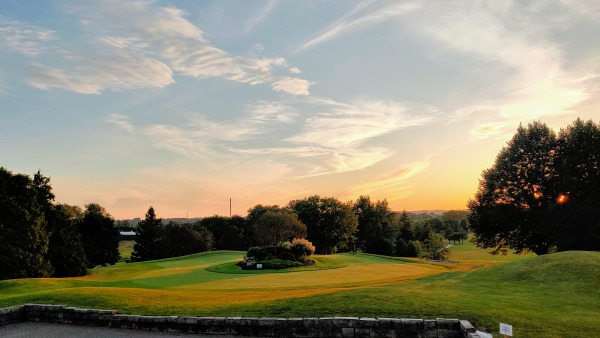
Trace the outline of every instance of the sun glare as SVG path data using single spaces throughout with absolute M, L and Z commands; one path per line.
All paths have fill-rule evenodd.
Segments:
M 556 200 L 558 204 L 563 204 L 567 202 L 568 198 L 566 195 L 562 194 L 560 194 L 557 198 Z

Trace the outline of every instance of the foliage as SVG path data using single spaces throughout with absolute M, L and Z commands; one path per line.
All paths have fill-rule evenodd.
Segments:
M 238 216 L 226 217 L 216 215 L 204 218 L 198 222 L 194 223 L 194 227 L 203 227 L 212 233 L 214 240 L 214 248 L 217 250 L 247 250 L 251 244 L 252 229 L 243 217 Z
M 475 240 L 481 247 L 493 249 L 493 253 L 506 252 L 509 248 L 518 253 L 530 250 L 538 254 L 574 249 L 600 250 L 600 191 L 599 155 L 600 151 L 600 127 L 591 121 L 585 122 L 578 120 L 557 135 L 543 123 L 535 122 L 525 128 L 521 125 L 511 140 L 499 153 L 493 167 L 483 172 L 478 191 L 474 199 L 469 202 L 469 223 L 476 235 Z
M 329 254 L 349 249 L 351 244 L 355 238 L 354 236 L 357 230 L 358 220 L 352 209 L 351 203 L 343 203 L 336 199 L 330 197 L 322 198 L 317 195 L 299 200 L 294 200 L 289 202 L 289 207 L 295 211 L 300 221 L 306 225 L 307 229 L 307 239 L 315 244 L 318 253 Z
M 364 252 L 391 256 L 394 254 L 395 240 L 399 231 L 398 223 L 395 220 L 394 214 L 389 207 L 387 200 L 379 201 L 372 203 L 369 196 L 360 196 L 354 204 L 353 208 L 358 220 L 357 233 L 356 235 L 359 248 Z
M 164 252 L 164 257 L 171 257 L 182 256 L 212 250 L 214 240 L 211 232 L 202 227 L 194 227 L 190 224 L 183 224 L 171 222 L 165 227 Z
M 404 210 L 400 215 L 398 223 L 399 223 L 400 232 L 400 236 L 406 241 L 411 241 L 415 239 L 415 231 L 413 223 L 410 218 L 407 212 Z
M 422 255 L 423 250 L 420 242 L 418 241 L 410 241 L 408 244 L 408 252 L 407 256 L 410 257 L 421 257 Z
M 446 260 L 449 256 L 449 252 L 444 241 L 442 236 L 436 233 L 431 233 L 427 239 L 424 243 L 423 248 L 423 256 L 428 259 L 435 260 Z
M 284 240 L 296 237 L 306 237 L 306 227 L 303 223 L 299 221 L 297 215 L 289 211 L 271 211 L 269 210 L 264 213 L 258 218 L 254 224 L 255 243 L 259 245 L 276 245 Z
M 140 261 L 153 260 L 166 257 L 164 245 L 165 234 L 165 230 L 162 224 L 162 219 L 156 217 L 154 208 L 151 205 L 145 215 L 145 219 L 139 222 L 136 231 L 134 250 L 131 256 L 131 261 Z
M 106 211 L 103 207 L 95 203 L 91 203 L 84 206 L 86 207 L 82 217 L 77 224 L 80 232 L 83 246 L 87 260 L 86 264 L 89 269 L 98 266 L 114 265 L 119 259 L 120 255 L 118 250 L 119 244 L 119 232 L 115 225 L 114 220 Z
M 278 245 L 274 245 L 257 247 L 253 247 L 248 250 L 243 261 L 237 264 L 244 269 L 256 269 L 256 264 L 263 264 L 263 269 L 278 269 L 303 265 L 314 264 L 314 261 L 309 258 L 315 252 L 315 248 L 311 242 L 302 238 L 295 238 L 290 242 L 283 242 Z M 295 262 L 290 265 L 289 262 Z M 271 266 L 279 266 L 277 267 L 269 267 Z
M 315 253 L 316 249 L 314 245 L 309 241 L 304 238 L 294 238 L 291 242 L 290 249 L 291 253 L 299 260 L 301 259 L 305 259 L 311 256 Z
M 50 233 L 49 242 L 48 258 L 54 269 L 52 277 L 58 277 L 81 276 L 87 274 L 86 263 L 86 257 L 77 223 L 82 216 L 82 211 L 80 207 L 64 204 L 51 205 L 46 213 L 47 223 L 47 229 Z
M 4 279 L 28 277 L 46 277 L 51 275 L 53 270 L 51 265 L 47 258 L 49 243 L 49 235 L 45 228 L 44 206 L 39 203 L 50 203 L 54 197 L 49 190 L 43 191 L 38 184 L 27 175 L 15 174 L 0 167 L 0 279 Z

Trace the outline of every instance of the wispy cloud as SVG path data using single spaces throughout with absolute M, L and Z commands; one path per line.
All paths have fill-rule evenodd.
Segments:
M 278 0 L 270 0 L 261 8 L 260 12 L 255 15 L 251 15 L 249 20 L 247 21 L 244 29 L 244 33 L 247 34 L 252 31 L 255 27 L 268 17 L 278 4 Z
M 304 96 L 309 95 L 309 88 L 312 83 L 306 80 L 297 78 L 285 77 L 277 81 L 272 84 L 272 88 L 276 91 L 282 91 L 291 94 L 296 95 L 300 95 Z
M 0 16 L 0 46 L 4 49 L 12 50 L 29 57 L 32 57 L 39 54 L 44 48 L 43 43 L 54 38 L 55 32 L 51 30 L 38 27 L 27 23 L 9 19 L 1 15 Z
M 405 186 L 407 181 L 416 175 L 428 168 L 430 164 L 427 160 L 423 162 L 417 162 L 404 165 L 401 169 L 378 178 L 369 182 L 352 186 L 349 192 L 351 196 L 356 197 L 363 194 L 367 194 L 383 196 L 393 196 L 398 197 L 399 192 L 403 192 L 402 197 L 410 195 L 411 191 Z
M 162 7 L 151 1 L 124 2 L 120 1 L 98 1 L 94 11 L 88 11 L 86 6 L 77 11 L 85 24 L 101 27 L 110 34 L 109 38 L 116 46 L 136 52 L 142 56 L 159 60 L 169 66 L 174 72 L 193 77 L 219 77 L 232 81 L 254 85 L 265 83 L 273 83 L 274 90 L 282 90 L 295 95 L 305 95 L 310 82 L 300 79 L 290 79 L 276 74 L 274 68 L 290 68 L 284 58 L 267 58 L 236 56 L 218 48 L 205 38 L 201 29 L 188 20 L 184 11 L 173 7 Z
M 370 26 L 375 25 L 400 16 L 406 15 L 420 6 L 418 3 L 412 2 L 395 3 L 387 4 L 374 10 L 368 11 L 373 3 L 373 1 L 365 1 L 359 3 L 352 11 L 323 31 L 318 34 L 307 42 L 301 45 L 296 51 L 297 52 L 310 48 L 327 41 L 332 40 L 344 35 Z
M 279 142 L 277 146 L 258 148 L 247 148 L 239 147 L 232 150 L 237 153 L 249 155 L 277 155 L 296 165 L 295 178 L 304 178 L 329 174 L 346 172 L 364 169 L 372 166 L 394 155 L 394 150 L 380 144 L 375 138 L 406 128 L 426 124 L 435 120 L 434 114 L 430 111 L 416 113 L 414 109 L 395 102 L 365 101 L 358 101 L 350 104 L 336 101 L 331 99 L 314 97 L 306 100 L 311 106 L 319 112 L 306 118 L 300 130 Z M 297 163 L 292 158 L 306 159 Z
M 430 114 L 416 114 L 403 105 L 392 101 L 358 101 L 351 104 L 345 104 L 337 102 L 332 102 L 326 111 L 315 116 L 308 118 L 302 132 L 287 139 L 291 143 L 308 144 L 315 144 L 338 149 L 358 146 L 370 139 L 401 129 L 424 124 L 432 121 L 434 117 Z
M 545 21 L 534 15 L 525 17 L 521 14 L 521 21 L 513 19 L 524 10 L 521 3 L 487 2 L 476 5 L 470 2 L 463 3 L 442 3 L 431 9 L 434 14 L 417 28 L 456 51 L 507 67 L 512 74 L 511 79 L 504 87 L 504 94 L 496 100 L 477 103 L 471 106 L 462 108 L 453 115 L 465 117 L 479 111 L 485 111 L 497 114 L 498 121 L 481 125 L 472 134 L 478 137 L 501 135 L 504 127 L 545 117 L 572 113 L 570 108 L 592 96 L 590 90 L 581 75 L 566 69 L 562 46 L 546 37 L 546 32 L 550 29 Z
M 128 116 L 114 113 L 112 113 L 106 118 L 106 122 L 110 123 L 127 132 L 132 133 L 135 129 Z

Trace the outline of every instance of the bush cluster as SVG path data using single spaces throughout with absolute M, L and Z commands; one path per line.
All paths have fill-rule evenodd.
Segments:
M 315 248 L 311 242 L 303 238 L 295 238 L 291 241 L 286 241 L 274 246 L 269 246 L 251 247 L 247 252 L 243 261 L 237 264 L 244 269 L 256 269 L 258 264 L 262 264 L 262 269 L 279 269 L 315 264 L 310 258 L 315 251 Z

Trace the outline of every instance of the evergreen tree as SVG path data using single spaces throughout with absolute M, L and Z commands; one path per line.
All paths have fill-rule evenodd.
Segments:
M 114 220 L 106 211 L 103 207 L 94 203 L 87 204 L 83 216 L 78 222 L 78 226 L 87 261 L 87 267 L 91 268 L 98 266 L 114 265 L 119 260 L 120 256 L 118 249 L 120 237 L 119 232 L 115 225 Z
M 139 222 L 136 231 L 134 250 L 131 256 L 131 261 L 142 261 L 153 260 L 166 257 L 164 250 L 163 239 L 164 241 L 164 228 L 162 224 L 162 219 L 157 219 L 155 213 L 154 208 L 150 206 L 145 216 L 145 219 Z
M 399 223 L 401 237 L 406 241 L 411 241 L 415 239 L 415 230 L 413 225 L 410 219 L 409 218 L 408 214 L 404 209 L 403 212 L 400 214 Z
M 28 175 L 15 174 L 0 167 L 0 279 L 22 278 L 29 277 L 49 277 L 53 271 L 50 263 L 47 258 L 49 243 L 49 236 L 45 226 L 44 207 L 40 206 L 40 202 L 49 203 L 37 190 L 34 182 Z

